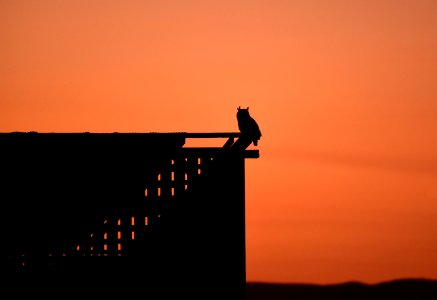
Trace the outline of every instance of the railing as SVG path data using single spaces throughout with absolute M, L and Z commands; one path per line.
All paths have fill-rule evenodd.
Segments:
M 234 143 L 234 137 L 240 137 L 240 133 L 180 133 L 186 138 L 229 138 L 223 147 L 194 147 L 182 148 L 180 153 L 170 159 L 161 160 L 157 169 L 144 180 L 144 197 L 139 197 L 135 207 L 128 208 L 123 211 L 118 211 L 114 214 L 103 217 L 100 224 L 96 224 L 83 239 L 54 249 L 50 252 L 48 256 L 116 256 L 129 255 L 129 250 L 135 242 L 144 238 L 149 228 L 158 222 L 165 210 L 177 201 L 182 201 L 186 192 L 201 174 L 205 172 L 217 158 L 223 155 L 223 149 L 231 147 Z M 246 150 L 244 158 L 259 158 L 258 150 Z

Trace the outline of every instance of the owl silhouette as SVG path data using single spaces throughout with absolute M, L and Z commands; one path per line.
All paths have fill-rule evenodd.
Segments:
M 249 107 L 245 108 L 238 107 L 236 115 L 239 129 L 242 135 L 242 137 L 246 138 L 252 142 L 256 147 L 258 144 L 258 140 L 259 140 L 261 136 L 261 132 L 257 123 L 250 115 L 249 112 Z

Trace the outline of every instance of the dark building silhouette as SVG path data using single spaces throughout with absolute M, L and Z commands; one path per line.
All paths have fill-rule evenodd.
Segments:
M 47 291 L 56 286 L 66 293 L 87 291 L 91 288 L 98 293 L 146 294 L 157 293 L 159 300 L 171 295 L 208 299 L 215 298 L 244 299 L 246 281 L 245 248 L 245 158 L 259 158 L 258 150 L 246 150 L 247 143 L 238 142 L 239 133 L 24 133 L 0 133 L 0 194 L 2 206 L 2 278 L 8 278 L 11 288 L 37 282 L 39 290 Z M 229 138 L 223 147 L 207 147 L 193 148 L 183 147 L 187 138 Z

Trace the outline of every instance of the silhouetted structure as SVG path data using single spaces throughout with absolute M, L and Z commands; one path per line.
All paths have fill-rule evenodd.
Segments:
M 0 153 L 1 163 L 0 194 L 3 207 L 2 270 L 8 278 L 21 284 L 27 280 L 39 280 L 41 288 L 59 285 L 77 290 L 83 287 L 145 293 L 177 294 L 201 298 L 206 293 L 224 296 L 234 299 L 244 298 L 245 280 L 245 158 L 259 158 L 258 150 L 246 150 L 246 145 L 234 140 L 240 133 L 41 133 L 2 133 L 0 137 Z M 186 138 L 229 138 L 224 147 L 184 148 Z

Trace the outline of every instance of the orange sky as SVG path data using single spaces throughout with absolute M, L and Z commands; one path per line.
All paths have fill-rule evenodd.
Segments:
M 247 161 L 246 185 L 247 253 L 247 281 L 334 283 L 352 280 L 371 282 L 407 277 L 437 278 L 437 4 L 434 0 L 386 0 L 370 1 L 336 0 L 195 1 L 85 0 L 0 0 L 0 131 L 77 132 L 159 132 L 182 131 L 192 132 L 237 131 L 236 106 L 249 106 L 263 133 L 259 146 L 261 159 Z

